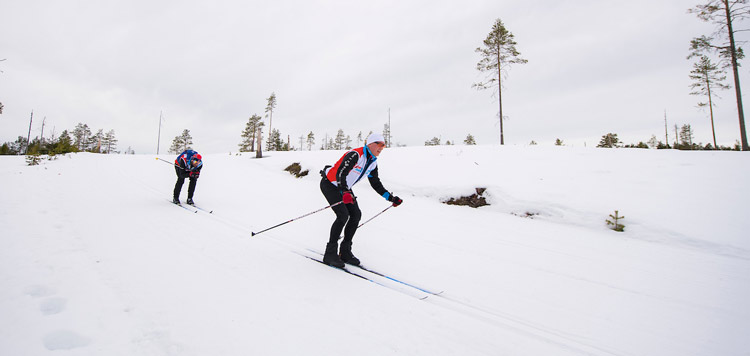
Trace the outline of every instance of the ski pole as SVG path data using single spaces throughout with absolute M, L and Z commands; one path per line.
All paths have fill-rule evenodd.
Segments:
M 339 202 L 333 204 L 314 211 L 298 217 L 287 221 L 268 228 L 258 232 L 252 232 L 250 236 L 254 236 L 264 232 L 275 228 L 280 226 L 297 220 L 305 217 L 332 207 L 337 205 L 343 203 L 343 201 L 339 201 Z
M 182 169 L 183 168 L 178 165 L 172 162 L 156 157 L 156 160 L 159 160 L 165 162 L 169 164 L 171 164 Z
M 389 205 L 389 206 L 380 212 L 369 219 L 358 226 L 358 228 L 363 226 L 365 224 L 374 219 L 392 207 L 393 207 L 393 205 Z

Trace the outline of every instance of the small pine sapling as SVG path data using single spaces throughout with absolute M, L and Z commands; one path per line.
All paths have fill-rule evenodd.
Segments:
M 606 221 L 608 226 L 609 225 L 613 225 L 612 229 L 619 232 L 623 232 L 625 227 L 624 225 L 619 223 L 619 221 L 625 218 L 624 216 L 619 216 L 619 211 L 615 210 L 615 215 L 609 214 L 609 217 L 613 220 L 607 219 Z
M 26 161 L 28 166 L 30 166 L 39 165 L 42 158 L 40 154 L 35 152 L 31 153 L 29 153 L 26 157 Z

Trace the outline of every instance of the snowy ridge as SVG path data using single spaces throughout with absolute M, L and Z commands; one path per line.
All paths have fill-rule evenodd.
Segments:
M 584 149 L 541 147 L 454 146 L 386 149 L 379 162 L 383 184 L 405 201 L 363 226 L 354 238 L 354 251 L 365 266 L 409 284 L 441 293 L 422 299 L 424 292 L 380 276 L 366 274 L 378 284 L 355 278 L 297 255 L 324 249 L 333 214 L 327 210 L 253 237 L 251 233 L 325 206 L 315 173 L 298 180 L 282 170 L 294 161 L 313 172 L 336 160 L 343 152 L 270 152 L 265 159 L 209 153 L 194 196 L 197 205 L 214 213 L 176 208 L 168 200 L 174 184 L 174 170 L 148 156 L 70 155 L 29 168 L 20 157 L 0 157 L 0 202 L 0 342 L 3 354 L 160 355 L 336 354 L 355 351 L 359 355 L 745 355 L 750 348 L 745 332 L 750 328 L 750 243 L 745 236 L 750 224 L 745 217 L 750 193 L 745 187 L 750 165 L 744 153 Z M 354 187 L 365 221 L 389 205 L 364 182 Z M 441 198 L 472 193 L 475 187 L 485 187 L 491 205 L 477 209 L 441 204 Z M 625 233 L 608 230 L 603 220 L 616 209 L 625 217 Z

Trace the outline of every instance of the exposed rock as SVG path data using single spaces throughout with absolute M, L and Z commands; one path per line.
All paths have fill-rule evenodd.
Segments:
M 309 173 L 309 170 L 306 170 L 302 171 L 302 167 L 301 167 L 300 163 L 296 162 L 283 169 L 298 178 L 305 176 Z
M 444 202 L 445 204 L 454 205 L 460 205 L 469 206 L 475 208 L 482 206 L 489 205 L 486 201 L 485 197 L 482 196 L 486 189 L 487 188 L 475 188 L 476 193 L 469 196 L 465 196 L 457 198 L 450 198 L 450 200 Z

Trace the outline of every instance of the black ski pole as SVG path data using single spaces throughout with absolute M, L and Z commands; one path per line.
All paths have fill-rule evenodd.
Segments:
M 268 228 L 258 232 L 252 232 L 250 236 L 254 236 L 264 232 L 294 221 L 324 210 L 332 207 L 342 203 L 344 201 L 340 201 L 338 202 L 333 204 L 314 211 L 298 217 L 287 221 Z
M 393 207 L 393 205 L 389 205 L 388 207 L 383 210 L 366 221 L 362 223 L 358 226 L 358 228 L 362 226 L 370 221 L 374 219 L 392 207 Z

